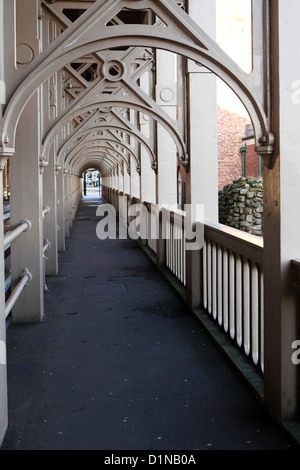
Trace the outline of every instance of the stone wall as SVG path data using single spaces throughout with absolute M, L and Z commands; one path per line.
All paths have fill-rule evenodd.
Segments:
M 219 193 L 219 222 L 225 225 L 233 227 L 250 233 L 259 236 L 263 236 L 263 183 L 261 178 L 240 178 L 222 189 Z

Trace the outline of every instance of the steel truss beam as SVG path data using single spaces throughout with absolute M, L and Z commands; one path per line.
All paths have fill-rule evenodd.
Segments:
M 82 113 L 92 112 L 78 127 L 76 127 L 73 131 L 65 140 L 58 150 L 59 160 L 62 154 L 66 149 L 75 139 L 80 137 L 87 132 L 96 130 L 120 132 L 132 137 L 144 147 L 149 155 L 152 168 L 156 171 L 157 165 L 156 156 L 149 140 L 138 130 L 134 126 L 130 121 L 126 120 L 115 110 L 107 112 L 103 112 L 103 108 L 94 110 L 89 106 L 81 108 Z M 78 114 L 78 110 L 76 110 L 62 120 L 62 122 L 58 121 L 46 137 L 42 151 L 42 159 L 47 162 L 49 158 L 49 153 L 53 142 L 60 130 L 62 126 L 72 121 Z
M 70 26 L 20 74 L 19 83 L 6 108 L 1 125 L 1 155 L 11 155 L 14 151 L 16 126 L 23 108 L 36 89 L 49 77 L 68 63 L 86 55 L 121 46 L 151 47 L 159 49 L 164 49 L 189 58 L 209 69 L 228 84 L 244 104 L 252 120 L 256 138 L 257 152 L 266 157 L 269 167 L 273 151 L 274 137 L 270 127 L 271 106 L 270 95 L 270 73 L 269 58 L 270 36 L 269 27 L 270 23 L 269 0 L 253 0 L 254 48 L 254 60 L 252 73 L 248 74 L 242 71 L 239 67 L 177 4 L 174 0 L 97 0 L 77 21 Z M 161 21 L 152 25 L 133 24 L 117 24 L 109 23 L 125 8 L 135 10 L 150 10 Z
M 113 137 L 105 136 L 102 137 L 89 134 L 84 137 L 79 143 L 79 145 L 71 149 L 67 154 L 66 152 L 64 160 L 66 164 L 72 160 L 73 156 L 78 154 L 83 151 L 88 150 L 88 145 L 92 144 L 96 147 L 101 146 L 101 149 L 104 149 L 103 143 L 107 143 L 110 144 L 110 150 L 119 153 L 120 149 L 115 146 L 118 145 L 130 155 L 134 158 L 136 166 L 137 171 L 140 172 L 140 165 L 139 160 L 135 152 L 129 146 Z M 122 153 L 122 158 L 124 158 L 127 166 L 129 165 L 128 155 Z M 57 163 L 59 164 L 60 159 Z

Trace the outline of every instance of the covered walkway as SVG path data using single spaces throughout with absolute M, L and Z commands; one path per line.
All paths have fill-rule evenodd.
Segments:
M 300 70 L 296 57 L 300 57 L 299 0 L 14 0 L 0 0 L 0 269 L 0 446 L 6 448 L 193 449 L 288 448 L 290 436 L 300 443 L 300 225 L 299 208 L 300 142 L 299 138 Z M 122 237 L 100 241 L 99 219 L 96 215 L 100 194 L 110 206 L 108 211 L 114 220 L 116 215 L 135 240 Z M 237 177 L 241 185 L 227 202 L 235 226 L 219 217 L 220 170 L 228 176 L 228 184 Z M 244 182 L 250 148 L 262 178 L 255 187 Z M 90 188 L 96 188 L 98 195 L 81 200 Z M 236 139 L 231 136 L 232 124 L 241 126 Z
M 24 324 L 11 324 L 7 331 L 9 426 L 2 449 L 39 450 L 74 449 L 135 450 L 184 450 L 257 449 L 280 450 L 293 449 L 293 444 L 260 403 L 170 285 L 154 266 L 136 242 L 131 240 L 99 240 L 96 235 L 96 226 L 100 219 L 96 215 L 96 206 L 104 201 L 98 197 L 86 197 L 82 200 L 64 252 L 59 254 L 59 275 L 46 277 L 48 290 L 45 294 L 45 314 L 42 323 Z

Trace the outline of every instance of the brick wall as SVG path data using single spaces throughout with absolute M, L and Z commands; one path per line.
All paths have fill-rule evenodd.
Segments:
M 250 144 L 252 145 L 247 145 L 246 149 L 245 166 L 245 176 L 248 177 L 259 177 L 260 175 L 259 161 L 259 157 L 257 153 L 255 151 L 255 144 Z
M 250 123 L 249 119 L 239 116 L 224 109 L 218 106 L 218 154 L 219 176 L 218 186 L 220 191 L 225 186 L 231 183 L 242 176 L 242 157 L 240 149 L 243 145 L 242 138 L 245 137 L 246 129 L 246 125 Z

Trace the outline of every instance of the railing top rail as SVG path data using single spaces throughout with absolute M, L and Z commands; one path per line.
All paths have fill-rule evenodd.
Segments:
M 162 205 L 161 207 L 160 205 L 160 210 L 165 211 L 163 212 L 168 212 L 172 214 L 172 213 L 177 216 L 184 217 L 186 216 L 186 212 L 181 210 L 181 209 L 172 208 L 172 210 Z
M 132 197 L 131 198 L 131 203 L 134 204 L 141 204 L 141 203 L 140 199 L 134 196 Z
M 262 237 L 258 237 L 254 235 L 221 224 L 205 221 L 205 236 L 211 240 L 219 244 L 235 253 L 252 261 L 261 266 L 263 265 L 263 252 L 264 242 Z

